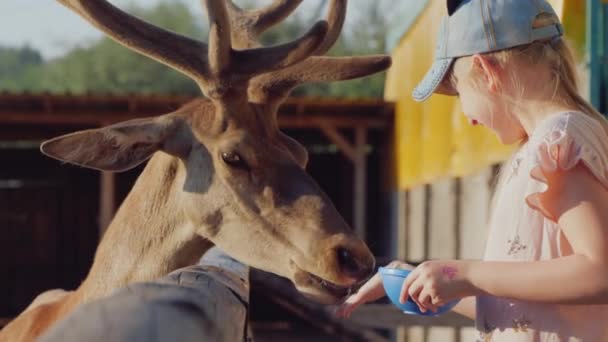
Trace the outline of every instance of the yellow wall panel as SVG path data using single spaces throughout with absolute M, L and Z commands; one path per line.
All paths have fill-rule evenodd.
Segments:
M 451 97 L 435 95 L 422 104 L 412 100 L 411 93 L 433 62 L 436 40 L 440 21 L 446 10 L 444 1 L 431 0 L 392 53 L 393 65 L 388 73 L 385 88 L 385 99 L 396 103 L 395 131 L 394 132 L 395 184 L 398 189 L 407 189 L 419 184 L 432 182 L 441 177 L 464 176 L 506 159 L 511 154 L 513 147 L 501 145 L 493 133 L 482 127 L 472 127 L 462 114 L 457 100 Z M 579 44 L 584 37 L 584 1 L 576 0 L 549 0 L 559 14 L 568 13 L 568 18 L 564 22 L 568 36 Z

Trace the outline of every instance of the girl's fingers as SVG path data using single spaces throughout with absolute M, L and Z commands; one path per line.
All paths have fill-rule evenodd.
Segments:
M 335 312 L 335 315 L 340 318 L 349 317 L 352 312 L 360 305 L 364 303 L 365 301 L 360 293 L 356 293 L 348 298 L 343 304 L 339 305 Z
M 341 305 L 336 309 L 335 315 L 342 318 L 350 316 L 355 309 L 361 305 L 384 297 L 386 294 L 379 274 L 377 273 L 360 288 L 356 293 L 352 295 Z
M 380 275 L 377 273 L 369 280 L 351 297 L 355 297 L 360 299 L 364 303 L 377 300 L 385 296 L 386 294 L 382 282 Z
M 340 318 L 348 318 L 356 308 L 359 305 L 355 304 L 349 303 L 344 303 L 337 308 L 334 315 Z
M 411 272 L 406 278 L 402 286 L 399 298 L 400 303 L 404 304 L 407 300 L 410 293 L 410 289 L 412 285 L 416 280 L 417 279 L 417 275 L 415 272 Z
M 410 287 L 408 291 L 409 297 L 419 306 L 417 307 L 422 307 L 422 305 L 419 301 L 420 294 L 424 288 L 424 284 L 420 281 L 419 277 Z
M 379 272 L 377 273 L 356 292 L 351 296 L 341 305 L 336 308 L 335 313 L 336 317 L 349 317 L 355 309 L 361 305 L 381 298 L 386 295 Z M 417 278 L 417 273 L 414 271 L 405 279 L 401 290 L 400 299 L 402 303 L 406 302 L 408 298 L 411 286 Z M 414 267 L 405 263 L 396 261 L 390 263 L 387 267 L 392 268 L 398 268 L 412 270 L 416 269 Z M 421 290 L 418 288 L 416 294 Z
M 364 300 L 360 294 L 356 293 L 348 298 L 344 303 L 338 306 L 335 313 L 336 317 L 345 318 L 349 317 L 354 310 L 360 305 L 364 303 Z
M 437 308 L 441 306 L 445 305 L 445 302 L 436 298 L 431 297 L 431 302 L 433 306 Z
M 426 311 L 431 311 L 435 313 L 438 311 L 439 306 L 443 305 L 443 303 L 440 303 L 436 300 L 433 297 L 430 293 L 425 290 L 423 290 L 420 295 L 418 300 L 421 304 L 422 306 L 421 311 L 425 312 Z
M 402 304 L 406 302 L 408 297 L 408 290 L 411 285 L 416 278 L 415 271 L 415 267 L 406 263 L 396 260 L 387 265 L 388 268 L 403 269 L 412 271 L 406 278 L 403 283 L 399 297 L 399 300 Z
M 420 293 L 417 300 L 418 306 L 421 312 L 426 312 L 427 310 L 431 310 L 432 305 L 431 302 L 431 297 L 429 293 L 425 290 L 423 289 Z
M 416 267 L 411 265 L 397 260 L 398 261 L 394 261 L 387 265 L 388 268 L 394 268 L 398 269 L 409 270 L 411 271 L 415 269 L 415 268 Z

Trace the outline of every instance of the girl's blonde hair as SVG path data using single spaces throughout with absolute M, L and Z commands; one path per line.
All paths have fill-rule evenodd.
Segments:
M 544 65 L 550 69 L 552 77 L 553 96 L 552 100 L 568 107 L 575 108 L 579 111 L 597 120 L 604 128 L 608 135 L 608 120 L 583 97 L 580 92 L 577 66 L 571 46 L 563 37 L 552 40 L 539 41 L 529 44 L 499 51 L 482 54 L 487 58 L 503 67 L 513 62 L 524 63 L 530 66 L 537 66 Z M 544 13 L 537 17 L 533 25 L 535 28 L 558 24 L 560 20 L 554 14 Z M 517 76 L 516 72 L 511 72 L 511 81 L 521 90 L 525 90 Z M 454 84 L 453 71 L 446 81 Z
M 574 56 L 569 44 L 565 39 L 558 39 L 558 40 L 546 42 L 537 42 L 524 46 L 493 53 L 495 59 L 503 63 L 506 63 L 517 55 L 521 55 L 527 57 L 532 65 L 545 64 L 549 67 L 552 73 L 552 86 L 554 90 L 552 100 L 557 101 L 564 105 L 574 108 L 583 113 L 597 120 L 604 128 L 608 135 L 608 120 L 581 95 L 579 85 L 578 71 Z
M 484 54 L 484 56 L 502 66 L 509 64 L 525 63 L 531 66 L 547 66 L 551 73 L 551 79 L 553 90 L 553 96 L 552 101 L 556 101 L 567 107 L 574 108 L 596 120 L 602 125 L 608 135 L 608 120 L 583 97 L 580 92 L 577 66 L 572 49 L 567 41 L 561 37 L 547 41 L 538 41 L 530 44 L 499 51 Z M 533 27 L 542 27 L 559 23 L 559 19 L 553 14 L 544 13 L 538 16 Z M 496 178 L 495 193 L 504 185 L 507 173 L 503 171 L 509 167 L 513 157 L 504 164 Z M 525 91 L 515 72 L 511 72 L 511 80 L 520 90 Z M 453 71 L 446 81 L 454 85 Z M 493 198 L 491 207 L 493 212 L 496 198 Z M 474 79 L 470 81 L 477 83 Z

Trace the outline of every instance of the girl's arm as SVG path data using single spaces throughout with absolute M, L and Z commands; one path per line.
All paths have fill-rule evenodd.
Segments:
M 608 277 L 606 273 L 608 269 L 608 264 L 597 263 L 583 255 L 574 255 L 567 257 L 546 261 L 526 263 L 506 262 L 473 262 L 468 266 L 467 277 L 476 290 L 476 294 L 484 294 L 526 301 L 560 304 L 608 304 Z
M 552 174 L 546 174 L 550 187 L 540 198 L 544 211 L 557 218 L 563 236 L 562 248 L 568 256 L 545 261 L 529 262 L 495 262 L 446 260 L 425 262 L 412 271 L 404 283 L 400 300 L 404 303 L 408 296 L 418 304 L 422 311 L 432 310 L 454 299 L 480 295 L 489 295 L 526 301 L 565 304 L 608 304 L 608 191 L 590 172 L 586 167 L 579 165 L 568 171 L 559 171 Z
M 451 311 L 455 312 L 472 320 L 476 320 L 476 297 L 464 297 Z
M 547 261 L 529 262 L 465 262 L 463 271 L 476 293 L 529 301 L 570 304 L 608 304 L 608 191 L 591 173 L 587 168 L 580 165 L 568 171 L 562 171 L 548 176 L 551 185 L 541 198 L 544 207 L 556 217 L 565 238 L 563 247 L 571 250 L 571 255 Z
M 336 308 L 335 315 L 339 317 L 349 317 L 353 311 L 361 305 L 366 303 L 371 302 L 386 296 L 386 295 L 379 272 L 377 273 L 369 280 L 354 294 L 347 298 L 345 302 Z M 387 265 L 388 268 L 396 268 L 409 270 L 413 270 L 415 267 L 400 261 L 396 260 Z

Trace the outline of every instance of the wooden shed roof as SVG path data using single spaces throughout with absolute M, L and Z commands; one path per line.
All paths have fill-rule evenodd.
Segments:
M 19 93 L 21 94 L 0 93 L 0 124 L 69 124 L 97 126 L 140 117 L 152 116 L 174 111 L 195 97 L 159 95 L 60 95 Z M 370 128 L 386 128 L 392 121 L 394 108 L 393 104 L 378 100 L 323 98 L 289 98 L 279 109 L 279 121 L 282 128 L 297 128 L 318 127 L 325 124 L 340 128 L 363 126 Z

